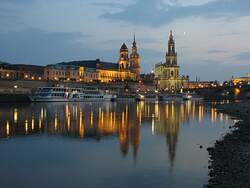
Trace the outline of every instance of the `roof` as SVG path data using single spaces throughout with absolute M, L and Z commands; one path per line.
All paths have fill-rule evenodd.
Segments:
M 44 66 L 33 65 L 21 64 L 1 64 L 1 67 L 4 69 L 19 71 L 32 72 L 39 74 L 43 74 L 44 70 Z
M 58 64 L 63 65 L 67 65 L 82 66 L 88 68 L 92 68 L 108 70 L 118 70 L 119 68 L 118 64 L 117 63 L 105 62 L 101 61 L 98 59 L 96 60 L 87 60 L 79 61 L 63 62 Z

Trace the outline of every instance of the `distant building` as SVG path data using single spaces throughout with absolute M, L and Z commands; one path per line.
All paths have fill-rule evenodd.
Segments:
M 127 80 L 132 81 L 138 81 L 140 78 L 140 57 L 137 52 L 137 48 L 135 40 L 135 36 L 134 39 L 132 48 L 132 52 L 129 59 L 129 52 L 127 47 L 125 43 L 123 43 L 120 49 L 120 54 L 119 58 L 118 63 L 103 62 L 99 59 L 94 60 L 80 61 L 65 62 L 53 65 L 46 66 L 44 74 L 46 80 L 52 80 L 84 82 L 101 82 L 108 83 L 106 82 L 125 81 Z
M 249 74 L 248 72 L 247 77 L 232 77 L 231 82 L 236 85 L 238 84 L 242 84 L 245 83 L 250 84 L 250 72 Z
M 155 65 L 155 77 L 156 83 L 159 89 L 163 90 L 176 91 L 180 91 L 185 83 L 188 81 L 188 76 L 180 76 L 179 70 L 180 68 L 177 63 L 177 54 L 175 50 L 175 43 L 172 32 L 171 30 L 170 32 L 168 44 L 168 50 L 166 54 L 166 62 L 164 63 L 160 63 Z
M 17 64 L 1 64 L 0 67 L 0 79 L 9 80 L 43 80 L 44 78 L 44 67 L 42 66 L 33 65 Z
M 189 82 L 185 82 L 183 86 L 183 89 L 192 89 L 205 88 L 209 88 L 218 86 L 220 84 L 216 81 L 187 81 Z

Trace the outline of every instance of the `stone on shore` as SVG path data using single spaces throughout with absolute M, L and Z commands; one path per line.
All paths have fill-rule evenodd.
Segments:
M 210 164 L 208 168 L 210 169 L 210 178 L 208 183 L 205 187 L 211 188 L 215 187 L 222 188 L 246 188 L 250 187 L 250 112 L 250 102 L 242 102 L 240 103 L 232 103 L 218 106 L 219 111 L 227 113 L 233 117 L 235 117 L 241 120 L 233 126 L 238 128 L 233 130 L 233 131 L 225 136 L 223 138 L 221 141 L 216 141 L 216 142 L 213 148 L 206 148 L 210 156 Z

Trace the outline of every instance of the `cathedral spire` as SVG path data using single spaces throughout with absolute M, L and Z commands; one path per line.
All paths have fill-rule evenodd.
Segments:
M 136 36 L 134 31 L 134 35 L 133 46 L 136 47 Z
M 174 39 L 172 30 L 170 30 L 169 38 L 168 43 L 168 50 L 166 54 L 166 63 L 169 65 L 177 65 L 177 54 L 175 50 L 175 41 Z
M 130 55 L 130 70 L 134 73 L 136 73 L 136 79 L 139 80 L 140 78 L 140 57 L 137 51 L 136 36 L 134 31 L 134 37 L 132 45 L 132 51 Z
M 175 54 L 175 43 L 172 30 L 170 30 L 170 33 L 168 43 L 168 53 L 171 54 L 169 53 Z

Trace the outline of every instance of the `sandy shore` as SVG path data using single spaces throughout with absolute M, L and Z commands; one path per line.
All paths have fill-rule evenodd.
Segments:
M 218 106 L 218 111 L 221 111 L 241 120 L 235 124 L 232 128 L 232 132 L 223 137 L 223 139 L 216 142 L 213 148 L 207 148 L 210 156 L 210 162 L 209 166 L 210 172 L 209 174 L 210 178 L 207 186 L 203 186 L 210 188 L 214 187 L 227 188 L 250 188 L 250 102 L 245 101 L 247 102 L 233 103 Z

